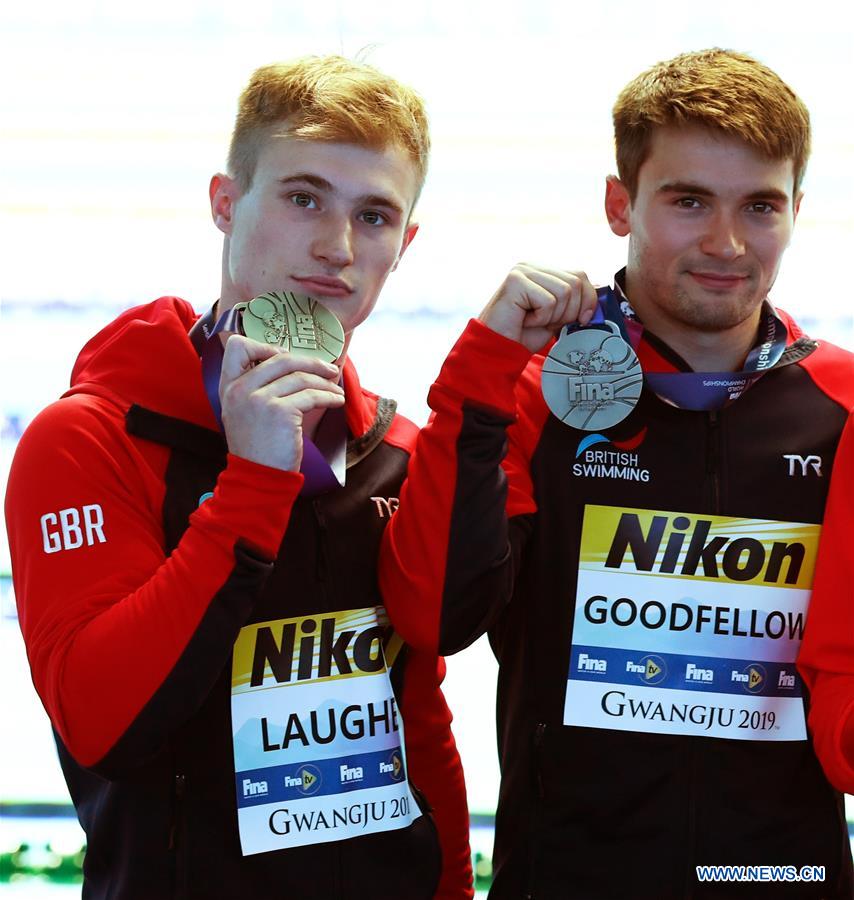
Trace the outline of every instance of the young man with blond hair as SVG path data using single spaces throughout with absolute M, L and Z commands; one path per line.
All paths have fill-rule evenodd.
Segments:
M 88 343 L 77 360 L 70 390 L 36 419 L 22 438 L 9 479 L 6 510 L 19 612 L 35 684 L 52 721 L 64 772 L 87 839 L 83 894 L 93 898 L 363 898 L 455 898 L 472 896 L 465 786 L 440 685 L 445 665 L 436 653 L 402 646 L 382 609 L 375 573 L 380 538 L 404 475 L 416 428 L 394 413 L 394 404 L 361 388 L 347 353 L 352 332 L 367 316 L 417 230 L 411 214 L 424 180 L 430 143 L 423 103 L 413 91 L 366 65 L 330 56 L 259 68 L 242 94 L 226 173 L 211 178 L 212 218 L 224 236 L 219 300 L 202 318 L 184 301 L 170 296 L 125 313 Z
M 854 397 L 853 356 L 807 336 L 767 299 L 796 220 L 810 137 L 807 108 L 774 72 L 746 55 L 712 49 L 661 62 L 626 85 L 614 108 L 618 175 L 607 178 L 604 207 L 612 232 L 629 238 L 627 263 L 612 286 L 595 290 L 583 274 L 519 264 L 457 342 L 429 395 L 435 416 L 419 438 L 395 518 L 384 536 L 380 579 L 390 614 L 405 641 L 426 651 L 455 652 L 486 631 L 498 659 L 498 737 L 502 768 L 491 897 L 589 900 L 760 897 L 851 898 L 853 875 L 842 801 L 823 775 L 805 726 L 807 695 L 794 667 L 806 613 L 830 467 Z

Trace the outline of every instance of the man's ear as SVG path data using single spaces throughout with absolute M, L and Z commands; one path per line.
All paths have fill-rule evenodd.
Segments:
M 415 222 L 410 222 L 407 226 L 404 234 L 400 250 L 391 271 L 395 271 L 404 253 L 415 237 L 419 229 L 419 224 Z
M 793 203 L 793 223 L 797 218 L 800 208 L 801 203 L 804 195 L 803 191 L 799 191 L 795 197 Z
M 225 234 L 230 235 L 233 223 L 233 212 L 234 204 L 239 195 L 235 180 L 224 174 L 218 173 L 212 176 L 209 187 L 209 194 L 212 218 L 217 228 Z
M 617 176 L 611 175 L 606 178 L 605 205 L 606 216 L 611 230 L 617 235 L 622 237 L 626 236 L 631 232 L 630 219 L 631 201 L 627 188 Z

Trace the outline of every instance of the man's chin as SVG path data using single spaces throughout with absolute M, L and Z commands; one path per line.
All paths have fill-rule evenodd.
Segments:
M 703 309 L 698 305 L 685 317 L 684 321 L 697 330 L 706 333 L 719 333 L 728 331 L 738 327 L 752 319 L 756 319 L 758 324 L 758 305 L 746 307 L 739 306 L 735 307 L 730 306 L 725 308 L 720 307 L 712 309 L 707 308 Z
M 678 304 L 678 316 L 684 323 L 700 331 L 712 333 L 726 331 L 736 327 L 753 317 L 758 318 L 763 298 L 752 292 L 743 291 L 737 295 L 703 290 L 696 287 L 690 290 L 681 290 L 677 292 Z

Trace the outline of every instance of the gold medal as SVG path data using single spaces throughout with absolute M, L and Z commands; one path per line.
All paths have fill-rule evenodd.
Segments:
M 340 357 L 344 346 L 344 332 L 340 323 L 333 313 L 316 300 L 305 295 L 282 291 L 271 291 L 258 296 L 246 303 L 235 304 L 235 309 L 241 310 L 241 331 L 245 336 L 257 341 L 279 347 L 293 354 L 314 357 L 332 363 Z

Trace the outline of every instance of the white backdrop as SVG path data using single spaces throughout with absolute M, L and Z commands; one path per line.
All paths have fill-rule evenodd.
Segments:
M 86 337 L 121 308 L 166 293 L 181 294 L 201 309 L 213 302 L 218 287 L 220 236 L 210 223 L 206 200 L 209 175 L 221 167 L 239 90 L 256 65 L 305 53 L 355 53 L 416 86 L 428 101 L 435 149 L 419 214 L 422 230 L 397 273 L 389 281 L 381 305 L 354 341 L 352 354 L 366 385 L 400 400 L 403 411 L 420 423 L 426 418 L 425 391 L 463 322 L 481 308 L 508 268 L 519 259 L 586 269 L 596 281 L 607 281 L 626 253 L 607 228 L 601 211 L 604 176 L 614 170 L 609 109 L 620 87 L 643 67 L 684 50 L 717 45 L 748 51 L 776 69 L 805 98 L 814 118 L 814 150 L 798 227 L 773 299 L 798 316 L 809 332 L 854 347 L 854 326 L 844 265 L 854 237 L 851 109 L 852 33 L 839 3 L 815 0 L 805 9 L 769 0 L 731 0 L 692 6 L 680 0 L 608 0 L 580 5 L 547 0 L 472 2 L 275 2 L 271 0 L 151 0 L 132 4 L 79 1 L 4 5 L 0 59 L 0 301 L 2 308 L 0 371 L 4 433 L 0 474 L 3 478 L 19 427 L 64 389 L 74 354 Z M 13 623 L 4 620 L 0 676 L 13 713 L 3 717 L 0 798 L 34 799 L 64 790 L 52 766 L 46 725 L 32 695 Z M 483 642 L 449 662 L 447 691 L 468 776 L 472 810 L 493 810 L 497 783 L 493 727 L 494 664 Z M 0 567 L 9 567 L 3 534 Z

